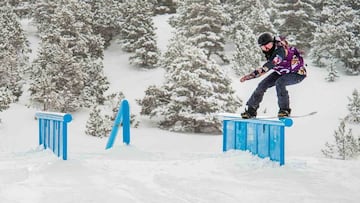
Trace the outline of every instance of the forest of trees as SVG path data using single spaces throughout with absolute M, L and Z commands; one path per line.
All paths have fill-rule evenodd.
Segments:
M 242 101 L 234 95 L 230 80 L 224 73 L 220 65 L 231 63 L 235 73 L 241 75 L 260 65 L 261 54 L 247 47 L 257 46 L 256 41 L 258 35 L 265 31 L 287 36 L 289 43 L 298 47 L 320 67 L 330 64 L 328 81 L 334 81 L 339 76 L 335 67 L 341 67 L 341 71 L 351 75 L 360 75 L 360 1 L 344 0 L 340 2 L 335 0 L 185 0 L 181 1 L 173 0 L 2 0 L 0 4 L 0 98 L 0 111 L 4 111 L 23 94 L 24 81 L 29 81 L 31 105 L 46 111 L 73 112 L 81 108 L 92 108 L 95 114 L 99 114 L 96 105 L 103 105 L 107 99 L 105 93 L 110 86 L 103 70 L 104 51 L 112 43 L 119 43 L 124 51 L 134 54 L 128 59 L 135 68 L 165 68 L 167 75 L 164 85 L 158 87 L 150 86 L 145 93 L 145 97 L 138 100 L 143 115 L 161 118 L 159 124 L 163 128 L 178 131 L 201 132 L 217 132 L 221 130 L 219 121 L 213 116 L 218 112 L 236 112 Z M 166 13 L 174 14 L 169 23 L 177 31 L 165 53 L 160 53 L 157 46 L 153 16 Z M 28 41 L 20 24 L 20 19 L 31 19 L 36 26 L 41 43 L 35 59 L 30 64 L 28 56 L 30 52 Z M 231 45 L 235 47 L 231 55 L 225 52 L 225 45 Z

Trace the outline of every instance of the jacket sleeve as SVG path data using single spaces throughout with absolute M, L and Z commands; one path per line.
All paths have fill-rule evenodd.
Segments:
M 267 61 L 263 66 L 264 67 L 268 67 L 266 68 L 271 69 L 278 65 L 278 64 L 282 62 L 285 57 L 285 51 L 284 47 L 280 47 L 282 46 L 278 47 L 277 47 L 274 52 L 269 58 Z

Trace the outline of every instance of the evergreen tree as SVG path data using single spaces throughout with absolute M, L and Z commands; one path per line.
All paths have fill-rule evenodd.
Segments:
M 333 6 L 337 7 L 344 6 L 352 8 L 356 11 L 359 11 L 360 9 L 360 2 L 356 0 L 345 0 L 341 1 L 333 0 L 319 0 L 317 1 L 321 1 L 321 2 L 324 7 L 327 6 Z
M 109 118 L 109 121 L 110 119 L 112 124 L 115 119 L 118 111 L 119 106 L 120 108 L 121 101 L 125 99 L 125 95 L 120 91 L 121 92 L 114 93 L 107 96 L 107 106 L 110 107 L 111 111 L 111 115 L 107 117 Z
M 124 99 L 125 99 L 125 94 L 124 96 L 123 92 L 120 92 L 109 95 L 107 98 L 108 103 L 109 101 L 109 106 L 111 109 L 111 114 L 109 114 L 105 115 L 105 127 L 107 134 L 111 134 L 110 133 L 112 129 L 121 104 Z M 130 113 L 130 125 L 136 128 L 139 124 L 139 122 L 135 120 L 135 115 Z
M 81 70 L 80 64 L 75 61 L 72 51 L 68 49 L 68 42 L 62 38 L 54 37 L 60 40 L 58 44 L 52 43 L 50 39 L 44 39 L 42 43 L 37 57 L 34 61 L 32 67 L 31 78 L 32 82 L 29 89 L 31 93 L 31 100 L 36 104 L 43 104 L 43 111 L 58 111 L 62 112 L 75 111 L 80 107 L 81 101 L 79 101 L 81 93 L 84 88 L 84 75 Z
M 227 29 L 227 33 L 230 39 L 236 39 L 239 31 L 244 31 L 244 24 L 251 29 L 252 33 L 256 35 L 263 32 L 268 32 L 275 33 L 275 31 L 267 11 L 263 3 L 265 2 L 258 0 L 226 0 L 225 8 L 226 12 L 230 14 L 230 22 Z
M 130 57 L 130 62 L 134 64 L 142 66 L 140 67 L 153 68 L 158 61 L 159 55 L 157 46 L 155 38 L 155 29 L 154 24 L 152 18 L 151 4 L 147 1 L 141 0 L 136 0 L 134 1 L 126 1 L 123 8 L 124 12 L 124 21 L 121 26 L 121 38 L 120 42 L 122 45 L 124 50 L 130 52 L 136 52 L 133 56 Z
M 343 121 L 342 121 L 337 131 L 335 131 L 334 136 L 335 140 L 335 144 L 331 144 L 327 142 L 326 141 L 325 147 L 326 148 L 321 150 L 323 154 L 327 157 L 332 158 L 338 158 L 344 160 L 352 158 L 359 154 L 360 150 L 359 143 L 356 139 L 352 134 L 352 128 L 347 131 L 345 122 Z
M 184 44 L 186 44 L 188 46 L 192 45 L 187 42 L 187 38 L 183 35 L 174 33 L 176 34 L 169 40 L 171 42 L 167 45 L 166 49 L 159 62 L 159 67 L 162 68 L 167 71 L 171 71 L 172 66 L 171 65 L 175 59 L 182 55 L 182 53 L 184 49 Z
M 236 49 L 232 59 L 232 67 L 235 71 L 236 74 L 241 75 L 246 74 L 259 66 L 262 58 L 260 49 L 253 49 L 258 47 L 257 42 L 257 35 L 262 32 L 275 32 L 273 26 L 270 21 L 270 18 L 266 10 L 261 1 L 257 0 L 225 0 L 226 4 L 225 10 L 230 14 L 231 18 L 227 31 L 227 34 L 229 37 L 235 44 Z
M 178 15 L 174 18 L 171 19 L 171 25 L 176 28 L 178 33 L 183 35 L 194 45 L 204 50 L 206 55 L 208 59 L 214 54 L 219 56 L 225 63 L 229 62 L 223 53 L 225 41 L 224 37 L 224 33 L 225 25 L 229 19 L 228 15 L 226 15 L 221 4 L 219 0 L 186 0 L 181 3 L 178 9 Z
M 29 44 L 24 32 L 19 22 L 17 17 L 12 8 L 12 7 L 7 4 L 0 7 L 0 70 L 0 87 L 5 87 L 10 90 L 15 97 L 15 100 L 18 100 L 22 93 L 22 87 L 23 83 L 22 80 L 25 68 L 28 64 L 28 54 L 30 53 Z
M 272 6 L 275 10 L 273 13 L 276 15 L 274 16 L 275 20 L 274 25 L 275 27 L 281 35 L 285 35 L 289 41 L 291 45 L 298 47 L 300 49 L 307 50 L 311 48 L 310 44 L 314 37 L 313 34 L 317 26 L 315 22 L 316 22 L 315 14 L 316 12 L 315 8 L 310 4 L 307 3 L 302 0 L 277 0 L 273 2 Z
M 100 137 L 105 137 L 109 136 L 112 130 L 120 105 L 122 101 L 125 97 L 123 93 L 119 92 L 120 93 L 114 93 L 107 96 L 104 108 L 100 109 L 101 108 L 97 105 L 93 106 L 91 112 L 90 111 L 90 116 L 87 122 L 86 129 L 86 134 L 89 135 Z M 130 115 L 130 123 L 133 127 L 137 127 L 140 123 L 135 121 L 135 115 L 131 114 L 133 115 Z M 106 112 L 109 110 L 107 107 L 111 108 L 110 114 L 107 114 L 105 113 L 103 117 L 102 110 Z
M 152 35 L 145 35 L 138 40 L 138 47 L 135 51 L 134 55 L 130 57 L 130 63 L 133 64 L 140 65 L 141 67 L 154 68 L 157 63 L 158 63 L 159 57 L 159 52 L 157 47 L 156 42 Z
M 243 29 L 237 31 L 235 38 L 236 51 L 233 57 L 232 63 L 233 65 L 232 66 L 235 71 L 235 73 L 239 75 L 243 75 L 247 74 L 260 66 L 261 58 L 261 54 L 260 56 L 261 51 L 258 49 L 249 49 L 249 47 L 257 47 L 257 41 L 256 43 L 257 38 L 252 32 L 250 28 L 246 25 L 242 24 Z
M 100 34 L 104 40 L 104 47 L 106 48 L 110 45 L 110 41 L 114 38 L 113 37 L 120 33 L 120 23 L 121 17 L 120 2 L 115 0 L 87 0 L 86 3 L 88 3 L 91 7 L 91 11 L 93 14 L 93 29 L 95 34 Z
M 61 0 L 55 9 L 48 28 L 42 34 L 42 47 L 38 57 L 33 66 L 32 75 L 33 82 L 31 87 L 32 99 L 41 103 L 45 101 L 40 98 L 46 94 L 57 99 L 56 104 L 49 105 L 45 105 L 46 108 L 52 108 L 62 111 L 73 111 L 82 106 L 90 107 L 94 102 L 101 103 L 104 101 L 103 93 L 109 87 L 103 72 L 103 66 L 101 61 L 103 57 L 103 42 L 101 37 L 93 33 L 90 7 L 85 3 L 79 2 L 72 0 Z M 41 78 L 37 78 L 39 72 L 45 72 L 50 71 L 50 79 Z M 49 86 L 48 82 L 54 84 Z M 49 91 L 49 87 L 54 88 Z M 47 88 L 49 92 L 43 90 Z
M 323 28 L 318 27 L 316 33 L 314 34 L 313 47 L 311 52 L 311 56 L 315 64 L 319 66 L 320 67 L 327 67 L 329 63 L 333 63 L 333 61 L 338 59 L 336 57 L 332 56 L 333 48 L 333 40 L 336 40 L 331 37 L 326 37 L 328 36 L 327 31 L 323 32 L 327 28 L 323 27 Z
M 324 6 L 329 2 L 333 0 L 303 0 L 303 2 L 308 4 L 312 6 L 316 11 L 314 17 L 315 21 L 317 25 L 320 25 L 327 20 L 327 18 L 326 16 L 322 16 L 320 11 L 322 11 Z
M 153 24 L 151 21 L 149 25 L 143 25 L 145 19 L 152 15 L 151 5 L 147 0 L 141 1 L 143 0 L 136 0 L 134 1 L 128 0 L 123 3 L 121 7 L 122 13 L 122 19 L 120 36 L 121 38 L 119 41 L 122 46 L 123 50 L 129 52 L 135 52 L 138 39 L 146 34 L 154 31 Z
M 35 24 L 37 27 L 38 32 L 43 33 L 47 32 L 52 23 L 53 22 L 51 22 L 54 17 L 55 10 L 58 6 L 59 1 L 57 0 L 37 0 L 33 5 L 34 10 L 32 15 L 33 15 L 34 20 Z
M 9 106 L 12 102 L 14 99 L 12 93 L 8 88 L 4 87 L 0 87 L 0 112 L 1 112 L 9 108 Z M 0 120 L 1 122 L 1 118 Z
M 89 117 L 89 118 L 86 123 L 86 132 L 85 130 L 86 135 L 98 137 L 104 137 L 108 135 L 105 129 L 104 128 L 104 118 L 102 118 L 100 109 L 99 108 L 97 105 L 94 105 L 91 110 Z
M 96 103 L 97 104 L 103 104 L 105 101 L 104 93 L 108 90 L 110 84 L 107 79 L 105 75 L 103 70 L 104 68 L 102 61 L 98 60 L 94 60 L 90 58 L 86 58 L 88 59 L 84 59 L 84 60 L 81 64 L 82 69 L 85 74 L 84 84 L 84 88 L 81 95 L 82 95 L 83 102 L 85 107 L 89 107 Z
M 335 64 L 333 59 L 332 61 L 329 65 L 329 68 L 327 69 L 328 71 L 328 75 L 325 79 L 327 80 L 325 81 L 332 82 L 333 82 L 339 77 L 338 72 L 336 69 Z
M 352 94 L 352 98 L 348 97 L 349 101 L 349 105 L 348 103 L 347 108 L 349 110 L 349 114 L 346 118 L 346 120 L 352 122 L 356 123 L 360 123 L 360 98 L 359 93 L 357 89 L 354 89 L 353 93 Z
M 20 18 L 31 18 L 32 10 L 32 4 L 37 0 L 2 0 L 0 3 L 0 7 L 3 5 L 7 5 L 12 7 L 14 12 Z
M 313 43 L 314 45 L 315 60 L 318 61 L 323 56 L 329 55 L 334 58 L 344 63 L 344 66 L 347 73 L 354 75 L 360 74 L 360 38 L 359 34 L 360 26 L 360 13 L 352 8 L 345 5 L 338 6 L 333 4 L 323 7 L 322 15 L 328 17 L 327 21 L 322 24 L 318 29 Z
M 222 72 L 220 67 L 212 60 L 208 60 L 202 49 L 196 47 L 188 43 L 178 42 L 173 43 L 183 43 L 181 54 L 174 58 L 167 71 L 165 83 L 160 87 L 150 86 L 145 93 L 145 97 L 138 101 L 142 108 L 141 114 L 150 116 L 160 118 L 160 127 L 176 131 L 205 132 L 221 132 L 221 122 L 214 115 L 219 112 L 235 112 L 241 104 L 241 100 L 233 95 L 234 91 L 230 86 L 230 79 Z
M 155 9 L 155 14 L 175 13 L 178 6 L 177 5 L 177 0 L 156 0 Z

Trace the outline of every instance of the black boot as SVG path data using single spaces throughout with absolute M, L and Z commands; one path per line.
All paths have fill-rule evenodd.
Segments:
M 241 116 L 244 120 L 245 119 L 255 118 L 257 114 L 256 109 L 252 108 L 253 107 L 248 107 L 242 114 L 241 112 Z
M 278 113 L 278 117 L 281 118 L 286 117 L 290 117 L 291 111 L 291 109 L 280 109 Z

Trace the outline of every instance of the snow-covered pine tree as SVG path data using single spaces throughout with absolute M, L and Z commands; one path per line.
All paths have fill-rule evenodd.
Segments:
M 356 75 L 360 73 L 360 36 L 358 31 L 356 31 L 360 29 L 360 16 L 359 12 L 355 10 L 351 7 L 344 5 L 338 5 L 332 2 L 332 4 L 324 6 L 322 13 L 323 16 L 328 16 L 327 20 L 317 29 L 313 45 L 314 52 L 316 56 L 315 60 L 319 61 L 320 57 L 328 55 L 344 63 L 344 66 L 347 73 L 352 75 Z
M 47 31 L 51 24 L 55 10 L 58 6 L 59 0 L 37 0 L 33 5 L 33 14 L 32 14 L 35 24 L 39 33 L 44 33 Z
M 359 143 L 353 135 L 352 133 L 352 129 L 347 130 L 346 126 L 345 121 L 341 121 L 340 125 L 337 131 L 334 132 L 335 144 L 331 144 L 327 142 L 326 141 L 325 147 L 326 148 L 321 150 L 323 154 L 327 157 L 332 158 L 336 158 L 340 159 L 345 160 L 352 158 L 358 155 L 360 151 Z
M 91 7 L 91 11 L 93 14 L 93 29 L 95 34 L 100 34 L 104 40 L 104 48 L 106 48 L 110 45 L 110 41 L 114 38 L 113 37 L 120 33 L 120 23 L 121 17 L 120 6 L 120 2 L 116 0 L 88 0 L 84 2 L 88 3 Z
M 333 0 L 301 0 L 304 2 L 311 5 L 316 11 L 314 16 L 318 25 L 319 25 L 326 21 L 327 19 L 327 17 L 321 15 L 321 11 L 322 11 L 324 6 L 328 3 L 332 1 Z M 341 4 L 344 2 L 340 2 Z
M 129 0 L 124 3 L 122 7 L 123 11 L 123 21 L 124 21 L 121 25 L 121 36 L 120 43 L 125 51 L 132 52 L 136 53 L 130 57 L 130 63 L 143 67 L 148 68 L 154 68 L 154 65 L 158 62 L 159 56 L 159 52 L 157 46 L 155 30 L 154 24 L 152 18 L 153 14 L 152 10 L 152 6 L 149 2 L 149 0 Z
M 166 86 L 157 87 L 154 85 L 150 85 L 145 92 L 145 97 L 141 100 L 136 100 L 142 108 L 140 114 L 145 115 L 152 117 L 157 117 L 158 113 L 157 109 L 159 106 L 163 106 L 167 105 L 170 101 L 171 93 L 166 89 Z M 167 48 L 165 52 L 162 56 L 159 62 L 159 67 L 162 68 L 168 72 L 172 72 L 175 67 L 173 63 L 177 58 L 183 55 L 184 46 L 190 46 L 191 44 L 187 42 L 187 38 L 180 34 L 175 34 L 169 42 L 171 42 L 167 46 Z
M 67 39 L 71 42 L 69 48 L 73 51 L 73 55 L 81 65 L 82 71 L 85 75 L 84 82 L 84 88 L 81 94 L 81 101 L 85 107 L 91 107 L 95 102 L 102 105 L 105 99 L 104 93 L 109 87 L 109 83 L 107 77 L 105 76 L 103 63 L 102 63 L 104 55 L 104 41 L 101 36 L 93 31 L 94 24 L 93 23 L 93 14 L 90 7 L 85 3 L 73 1 L 74 0 L 65 0 L 69 2 L 69 9 L 75 17 L 75 32 L 73 33 L 76 37 L 71 37 Z M 67 32 L 69 28 L 65 28 L 63 31 Z
M 157 43 L 155 39 L 153 34 L 145 34 L 145 35 L 138 39 L 138 40 L 135 46 L 137 47 L 135 51 L 134 55 L 129 58 L 131 64 L 139 65 L 140 67 L 151 68 L 155 68 L 155 66 L 158 62 L 159 58 L 159 51 L 157 47 Z
M 31 4 L 35 1 L 37 0 L 3 0 L 1 1 L 0 2 L 0 7 L 7 4 L 8 5 L 14 8 L 13 9 L 13 10 L 19 18 L 29 18 L 31 17 L 32 9 Z
M 100 60 L 93 60 L 90 58 L 88 58 L 83 61 L 81 66 L 85 73 L 86 77 L 84 81 L 85 81 L 84 88 L 82 92 L 83 101 L 85 107 L 89 107 L 95 104 L 104 104 L 104 103 L 106 99 L 104 96 L 105 92 L 109 89 L 109 84 L 107 77 L 105 76 L 103 62 Z
M 129 52 L 133 52 L 135 51 L 135 47 L 134 45 L 137 40 L 145 31 L 140 30 L 136 27 L 143 23 L 138 21 L 138 20 L 135 13 L 139 13 L 143 13 L 141 9 L 140 12 L 137 11 L 137 8 L 135 8 L 136 2 L 129 0 L 125 0 L 125 1 L 121 6 L 121 11 L 122 15 L 121 19 L 122 21 L 120 25 L 121 29 L 120 30 L 120 38 L 118 41 L 124 51 Z M 149 7 L 149 4 L 145 4 L 148 5 Z
M 94 105 L 90 113 L 90 116 L 87 122 L 86 129 L 86 134 L 99 137 L 106 137 L 110 135 L 112 129 L 118 112 L 119 106 L 121 102 L 125 97 L 123 93 L 122 92 L 118 92 L 107 96 L 106 100 L 106 104 L 101 110 L 98 105 Z M 135 115 L 130 115 L 130 123 L 135 127 L 139 126 L 139 122 L 135 122 Z M 110 114 L 102 113 L 103 111 L 108 112 L 109 109 L 106 107 L 110 107 Z
M 125 99 L 125 95 L 120 90 L 120 92 L 112 94 L 107 97 L 107 101 L 108 101 L 110 105 L 108 106 L 111 108 L 111 112 L 113 112 L 109 115 L 105 115 L 105 122 L 108 133 L 110 133 L 117 115 L 118 113 L 118 111 L 122 101 Z M 140 122 L 135 120 L 135 115 L 130 113 L 130 123 L 134 128 L 138 127 L 139 123 Z
M 334 60 L 331 60 L 330 64 L 329 62 L 329 67 L 327 68 L 328 74 L 328 76 L 324 79 L 329 82 L 333 82 L 339 77 L 338 72 L 336 69 Z
M 118 109 L 122 100 L 126 98 L 125 97 L 124 93 L 120 91 L 120 92 L 113 93 L 107 96 L 105 105 L 111 109 L 111 114 L 112 115 L 108 116 L 111 121 L 114 121 L 116 117 L 116 115 L 118 111 Z
M 4 87 L 0 87 L 0 112 L 1 112 L 9 108 L 9 105 L 13 102 L 14 98 L 14 96 L 13 96 L 11 91 L 8 88 Z
M 14 8 L 20 4 L 21 0 L 2 0 L 0 3 L 0 7 L 4 6 L 8 6 Z
M 307 3 L 302 0 L 274 0 L 272 3 L 272 7 L 274 10 L 272 13 L 276 16 L 272 16 L 275 20 L 274 25 L 275 27 L 281 35 L 285 35 L 289 41 L 291 45 L 295 46 L 302 50 L 308 50 L 311 48 L 310 44 L 314 37 L 313 34 L 317 26 L 315 16 L 316 10 L 311 4 Z
M 233 56 L 232 63 L 232 67 L 235 71 L 235 73 L 239 75 L 243 75 L 247 74 L 260 66 L 261 58 L 261 54 L 260 56 L 261 51 L 259 49 L 249 48 L 250 47 L 258 47 L 257 42 L 257 36 L 254 35 L 252 31 L 246 24 L 242 23 L 242 29 L 237 30 L 236 34 L 235 35 L 235 41 L 236 51 Z
M 103 94 L 108 88 L 108 83 L 104 75 L 102 62 L 103 54 L 103 42 L 102 37 L 93 33 L 92 26 L 92 16 L 89 5 L 85 3 L 72 0 L 61 0 L 54 10 L 54 13 L 50 16 L 51 23 L 47 24 L 48 28 L 41 33 L 44 47 L 39 55 L 39 63 L 34 66 L 33 75 L 35 75 L 31 90 L 35 100 L 42 93 L 42 89 L 47 87 L 39 88 L 43 85 L 42 83 L 36 84 L 42 79 L 36 79 L 36 73 L 45 66 L 54 66 L 50 70 L 59 72 L 50 74 L 53 78 L 50 79 L 51 83 L 56 83 L 55 89 L 48 94 L 55 94 L 51 98 L 59 98 L 58 103 L 54 108 L 69 111 L 73 111 L 82 106 L 89 107 L 95 102 L 102 103 L 104 99 Z M 59 64 L 51 63 L 43 65 L 43 60 L 48 60 L 54 62 L 58 60 Z M 61 81 L 70 81 L 65 86 L 63 91 L 58 85 L 64 83 Z M 51 48 L 58 52 L 64 58 L 57 58 L 56 54 L 53 54 Z M 69 91 L 69 97 L 61 96 Z M 68 70 L 70 67 L 76 70 Z M 47 57 L 53 57 L 48 59 L 43 59 Z M 69 74 L 65 71 L 67 71 L 74 74 Z M 62 68 L 57 67 L 61 64 Z M 71 89 L 71 83 L 73 86 Z
M 356 123 L 360 123 L 360 98 L 359 93 L 357 89 L 354 89 L 352 95 L 352 97 L 348 97 L 349 101 L 348 106 L 347 104 L 347 108 L 349 112 L 350 113 L 346 116 L 346 120 L 350 122 Z
M 229 61 L 223 53 L 224 49 L 225 40 L 224 35 L 225 24 L 229 21 L 229 16 L 225 12 L 219 0 L 186 0 L 183 2 L 181 2 L 179 7 L 177 11 L 178 15 L 174 18 L 171 19 L 170 24 L 177 29 L 178 33 L 185 36 L 192 44 L 204 50 L 207 57 L 209 59 L 211 55 L 216 55 L 220 57 L 224 63 L 228 63 Z
M 87 122 L 86 127 L 86 134 L 89 135 L 101 137 L 105 137 L 109 136 L 112 130 L 119 108 L 121 101 L 126 98 L 122 92 L 117 92 L 119 93 L 114 93 L 107 96 L 106 95 L 106 100 L 105 105 L 100 108 L 100 106 L 96 105 L 93 106 L 90 113 L 90 116 Z M 137 128 L 139 124 L 140 123 L 135 121 L 135 115 L 131 114 L 130 117 L 130 123 L 133 127 Z
M 162 68 L 167 71 L 170 71 L 171 67 L 171 65 L 175 59 L 179 56 L 181 56 L 184 48 L 184 44 L 188 43 L 187 44 L 187 46 L 191 45 L 187 40 L 187 38 L 181 34 L 175 33 L 174 34 L 170 40 L 169 39 L 169 44 L 167 45 L 166 50 L 162 55 L 159 62 L 158 66 L 161 68 Z
M 247 25 L 251 29 L 254 35 L 258 35 L 263 32 L 268 32 L 275 33 L 274 28 L 270 20 L 271 20 L 267 10 L 264 6 L 264 1 L 256 0 L 226 0 L 225 8 L 226 12 L 230 14 L 230 22 L 227 29 L 227 34 L 230 39 L 236 39 L 238 31 L 243 31 L 244 27 L 243 24 Z
M 140 114 L 142 115 L 146 115 L 150 116 L 151 119 L 153 117 L 158 118 L 156 117 L 162 114 L 159 112 L 160 108 L 165 106 L 170 102 L 171 96 L 170 92 L 167 90 L 165 86 L 162 86 L 158 87 L 154 85 L 150 85 L 145 92 L 145 95 L 143 99 L 138 99 L 137 101 L 140 106 L 141 106 L 141 110 Z
M 169 65 L 170 66 L 166 75 L 166 82 L 159 88 L 151 85 L 146 92 L 145 97 L 138 102 L 142 106 L 141 114 L 148 115 L 152 117 L 156 117 L 160 119 L 159 123 L 161 128 L 177 131 L 200 132 L 210 132 L 219 133 L 221 130 L 221 123 L 215 116 L 216 113 L 223 112 L 235 112 L 240 107 L 242 102 L 238 97 L 234 96 L 234 91 L 231 87 L 231 81 L 214 61 L 208 59 L 203 50 L 189 43 L 179 42 L 174 43 L 183 43 L 183 48 L 181 54 L 176 57 Z
M 12 7 L 8 4 L 3 4 L 5 5 L 0 6 L 0 68 L 0 87 L 5 87 L 13 93 L 15 101 L 22 95 L 22 87 L 23 83 L 22 79 L 24 74 L 24 69 L 28 64 L 29 59 L 28 56 L 31 50 L 29 48 L 29 43 L 15 13 L 14 12 Z
M 35 17 L 38 30 L 41 34 L 41 35 L 58 33 L 69 41 L 69 45 L 74 53 L 74 57 L 78 57 L 82 59 L 89 57 L 93 60 L 103 59 L 103 41 L 102 37 L 94 33 L 93 28 L 93 20 L 90 6 L 82 1 L 72 0 L 42 0 L 35 5 L 38 11 L 37 12 L 41 14 L 38 19 Z
M 149 31 L 153 32 L 154 30 L 152 21 L 148 26 L 148 24 L 142 25 L 144 20 L 153 15 L 151 8 L 151 3 L 148 2 L 151 0 L 137 0 L 133 1 L 129 0 L 125 0 L 125 2 L 121 5 L 122 15 L 121 30 L 120 35 L 121 39 L 119 41 L 122 46 L 123 50 L 129 52 L 134 52 L 137 47 L 135 46 L 139 38 L 144 35 Z
M 85 134 L 91 136 L 100 137 L 104 137 L 108 135 L 108 134 L 105 129 L 104 120 L 104 119 L 101 114 L 101 112 L 98 105 L 94 105 L 91 109 L 90 113 L 89 118 L 86 123 L 86 127 Z
M 314 35 L 314 39 L 312 43 L 312 47 L 311 56 L 313 61 L 317 66 L 322 67 L 327 67 L 329 63 L 333 63 L 331 62 L 338 59 L 333 56 L 332 57 L 333 47 L 333 40 L 335 40 L 335 38 L 329 37 L 329 36 L 326 30 L 327 29 L 325 26 L 321 26 L 316 29 L 316 33 Z
M 32 82 L 29 89 L 31 93 L 31 99 L 34 104 L 41 104 L 44 111 L 50 111 L 71 112 L 77 110 L 81 104 L 80 97 L 81 93 L 84 88 L 84 76 L 79 63 L 78 64 L 73 56 L 73 52 L 68 47 L 68 42 L 64 39 L 56 35 L 52 36 L 55 39 L 50 39 L 51 35 L 47 35 L 45 39 L 42 40 L 37 58 L 33 61 L 30 78 Z M 56 39 L 58 43 L 52 43 Z
M 352 8 L 357 11 L 359 11 L 360 7 L 360 2 L 355 0 L 345 0 L 341 1 L 333 0 L 327 0 L 325 1 L 323 0 L 323 2 L 322 2 L 324 6 L 335 6 L 337 7 L 344 6 Z M 320 1 L 321 1 L 321 0 L 317 0 Z
M 175 13 L 176 13 L 177 6 L 178 2 L 177 0 L 156 0 L 155 9 L 155 14 Z

